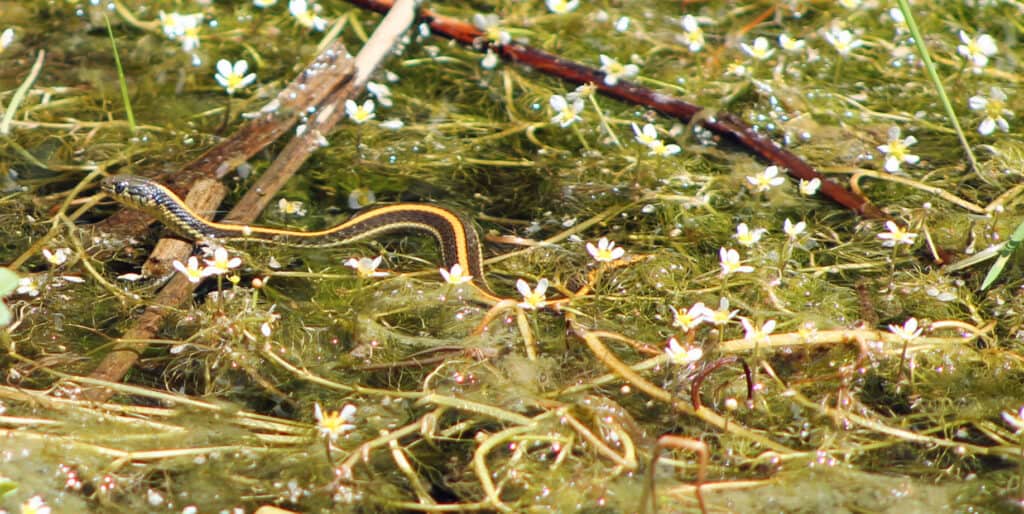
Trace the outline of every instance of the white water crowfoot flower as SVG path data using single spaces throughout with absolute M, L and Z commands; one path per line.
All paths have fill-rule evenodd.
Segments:
M 339 411 L 328 412 L 325 414 L 320 405 L 317 402 L 314 406 L 314 415 L 319 433 L 333 442 L 340 436 L 352 431 L 357 427 L 354 424 L 357 407 L 352 404 L 347 404 Z
M 742 265 L 740 260 L 739 253 L 734 249 L 728 249 L 724 247 L 720 247 L 720 263 L 722 270 L 721 274 L 723 277 L 735 273 L 750 273 L 754 271 L 754 267 L 747 265 Z
M 15 34 L 13 28 L 6 28 L 0 35 L 0 54 L 13 43 Z
M 971 110 L 984 113 L 984 117 L 978 127 L 979 133 L 986 136 L 992 134 L 997 128 L 1003 132 L 1008 132 L 1009 125 L 1006 116 L 1012 116 L 1013 112 L 1006 108 L 1006 104 L 1007 96 L 1000 87 L 991 87 L 989 98 L 979 95 L 973 96 L 969 98 L 968 104 Z
M 746 223 L 740 223 L 736 228 L 736 232 L 733 237 L 736 239 L 739 244 L 745 247 L 751 247 L 757 244 L 763 235 L 768 230 L 761 228 L 750 230 Z
M 45 248 L 42 251 L 44 259 L 52 266 L 59 266 L 64 264 L 72 252 L 69 248 L 59 248 L 53 251 Z
M 730 310 L 730 302 L 726 297 L 721 297 L 718 309 L 708 311 L 707 321 L 717 326 L 721 326 L 728 323 L 738 314 L 739 310 Z
M 888 327 L 889 331 L 905 342 L 909 342 L 914 340 L 921 336 L 923 332 L 923 328 L 919 328 L 919 323 L 917 319 L 913 317 L 907 319 L 903 325 L 889 324 Z
M 797 53 L 803 50 L 806 44 L 804 40 L 792 38 L 788 35 L 783 33 L 778 36 L 779 47 L 785 51 L 791 53 Z
M 446 283 L 453 285 L 459 285 L 471 281 L 473 277 L 464 271 L 459 263 L 457 263 L 452 265 L 450 269 L 439 268 L 439 271 Z
M 498 15 L 491 13 L 486 14 L 476 13 L 472 19 L 474 25 L 484 33 L 484 37 L 489 41 L 503 45 L 507 44 L 511 42 L 511 38 L 510 34 L 502 29 Z
M 842 29 L 834 28 L 825 33 L 824 37 L 834 48 L 841 56 L 847 56 L 855 49 L 863 46 L 864 42 L 854 37 L 853 33 L 848 30 Z
M 821 180 L 818 178 L 814 178 L 809 181 L 804 179 L 800 179 L 798 188 L 801 195 L 808 196 L 812 196 L 816 194 L 821 185 Z
M 382 261 L 382 256 L 378 256 L 372 259 L 366 257 L 358 258 L 351 258 L 345 261 L 344 265 L 353 268 L 360 277 L 365 278 L 369 278 L 384 277 L 390 274 L 386 271 L 380 271 L 379 268 Z
M 37 495 L 30 498 L 21 504 L 20 512 L 23 514 L 51 514 L 52 508 L 46 504 L 42 496 Z
M 233 95 L 235 91 L 247 87 L 255 81 L 256 77 L 254 73 L 245 74 L 248 70 L 248 63 L 244 60 L 238 60 L 233 64 L 229 61 L 225 59 L 220 59 L 216 65 L 217 71 L 215 78 L 219 84 L 223 87 L 229 95 Z
M 753 45 L 749 45 L 745 43 L 741 43 L 740 46 L 745 53 L 757 60 L 764 60 L 770 57 L 774 54 L 775 50 L 770 48 L 768 40 L 764 37 L 757 37 L 754 41 Z
M 807 225 L 803 220 L 795 224 L 787 217 L 784 222 L 783 231 L 788 237 L 791 240 L 796 240 L 805 230 Z
M 598 262 L 611 262 L 619 259 L 624 256 L 625 251 L 622 247 L 617 247 L 615 242 L 611 241 L 606 237 L 601 237 L 596 246 L 592 243 L 588 242 L 586 248 L 589 254 Z
M 531 289 L 526 281 L 522 279 L 518 279 L 516 285 L 518 291 L 523 297 L 523 301 L 518 304 L 518 306 L 525 309 L 534 310 L 541 308 L 546 304 L 546 293 L 549 283 L 546 278 L 541 278 L 537 283 L 536 287 Z
M 362 124 L 371 119 L 375 118 L 375 104 L 373 100 L 368 99 L 361 105 L 350 99 L 345 101 L 345 107 L 346 115 L 354 122 L 358 124 Z
M 545 0 L 545 3 L 549 11 L 556 14 L 565 14 L 571 12 L 577 8 L 579 4 L 579 0 Z
M 762 173 L 754 176 L 746 176 L 747 180 L 754 188 L 754 192 L 767 192 L 773 187 L 779 186 L 786 181 L 783 177 L 778 176 L 779 170 L 777 166 L 773 165 L 765 168 Z
M 696 18 L 691 15 L 685 15 L 680 22 L 684 32 L 680 38 L 682 43 L 686 45 L 690 52 L 697 52 L 701 50 L 705 43 L 704 34 Z
M 617 84 L 620 79 L 629 79 L 635 77 L 639 72 L 638 66 L 634 64 L 623 64 L 615 59 L 600 53 L 601 69 L 605 74 L 603 81 L 606 85 L 613 86 Z
M 909 153 L 909 147 L 917 143 L 917 139 L 913 136 L 908 136 L 904 139 L 900 139 L 901 132 L 898 127 L 893 127 L 889 129 L 888 135 L 889 139 L 887 144 L 880 145 L 876 148 L 886 157 L 884 168 L 888 172 L 893 173 L 899 171 L 902 163 L 915 164 L 920 160 L 919 156 Z
M 285 198 L 280 198 L 278 204 L 278 210 L 282 215 L 300 217 L 304 216 L 307 212 L 302 201 L 292 201 Z
M 649 151 L 648 156 L 667 157 L 677 154 L 681 151 L 681 147 L 675 144 L 666 144 L 660 140 L 656 140 L 649 145 L 648 146 Z
M 685 347 L 679 343 L 675 336 L 669 339 L 665 352 L 670 362 L 676 365 L 687 365 L 700 359 L 703 355 L 703 351 L 699 346 L 689 347 Z
M 301 26 L 319 31 L 325 30 L 327 24 L 327 20 L 319 16 L 321 8 L 318 4 L 310 4 L 305 0 L 290 0 L 289 5 L 289 11 L 296 19 Z
M 1005 422 L 1010 425 L 1016 435 L 1021 435 L 1024 431 L 1024 407 L 1021 407 L 1016 414 L 1010 411 L 1003 411 L 1001 415 Z
M 958 45 L 957 49 L 959 54 L 967 59 L 971 63 L 973 70 L 977 73 L 988 64 L 989 57 L 994 55 L 999 51 L 993 37 L 987 34 L 980 34 L 975 38 L 971 38 L 965 31 L 960 30 L 959 35 L 963 44 Z
M 581 120 L 579 113 L 584 109 L 584 101 L 580 98 L 575 98 L 570 105 L 564 96 L 560 95 L 552 95 L 549 101 L 550 106 L 557 113 L 551 118 L 551 122 L 559 124 L 563 128 L 570 126 L 574 122 Z
M 230 258 L 226 249 L 222 247 L 217 247 L 214 251 L 214 258 L 211 260 L 204 260 L 207 266 L 202 272 L 203 276 L 218 275 L 227 273 L 241 265 L 242 261 L 240 257 L 234 257 Z
M 650 146 L 654 141 L 658 141 L 659 137 L 655 125 L 649 123 L 644 125 L 642 129 L 635 123 L 631 123 L 632 128 L 635 135 L 635 140 L 639 143 L 645 146 Z
M 749 318 L 741 318 L 741 323 L 745 332 L 745 339 L 750 341 L 761 342 L 767 342 L 769 341 L 768 337 L 774 330 L 776 326 L 776 321 L 772 319 L 767 320 L 758 328 Z
M 181 273 L 192 283 L 199 283 L 206 276 L 203 269 L 199 267 L 199 262 L 196 256 L 190 256 L 186 265 L 177 260 L 173 261 L 172 265 L 177 271 Z
M 917 234 L 910 232 L 905 228 L 890 220 L 884 224 L 889 231 L 880 233 L 877 237 L 883 240 L 883 247 L 894 247 L 899 244 L 912 245 L 915 241 Z
M 698 326 L 702 323 L 710 319 L 712 312 L 701 302 L 697 302 L 689 309 L 678 310 L 672 306 L 669 307 L 673 314 L 673 325 L 678 327 L 687 333 Z

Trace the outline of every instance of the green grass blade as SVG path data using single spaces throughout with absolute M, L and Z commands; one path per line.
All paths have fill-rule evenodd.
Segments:
M 980 288 L 984 292 L 1000 275 L 1006 264 L 1014 251 L 1024 239 L 1024 220 L 1015 229 L 1007 243 L 1000 252 L 998 257 L 988 272 Z
M 948 117 L 963 147 L 972 170 L 977 170 L 977 162 L 959 122 L 955 111 L 949 100 L 928 50 L 925 45 L 923 36 L 916 23 L 907 0 L 898 0 L 899 8 L 903 15 L 925 67 L 925 69 L 937 92 Z
M 112 48 L 119 81 L 120 89 L 131 133 L 135 134 L 137 129 L 129 96 L 127 86 L 126 79 L 117 49 L 111 26 L 108 17 L 104 15 L 106 25 Z

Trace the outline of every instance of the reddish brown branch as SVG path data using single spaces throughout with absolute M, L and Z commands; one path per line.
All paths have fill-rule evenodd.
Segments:
M 612 98 L 645 106 L 662 114 L 689 123 L 703 108 L 628 81 L 619 81 L 614 85 L 604 84 L 604 72 L 519 43 L 503 45 L 487 41 L 481 31 L 472 25 L 459 20 L 439 15 L 425 8 L 420 13 L 420 21 L 428 24 L 434 33 L 484 51 L 489 48 L 506 60 L 523 64 L 539 71 L 576 84 L 594 84 L 601 93 Z M 796 155 L 780 147 L 770 139 L 756 132 L 736 116 L 724 111 L 711 116 L 697 116 L 697 123 L 716 134 L 732 138 L 750 151 L 775 164 L 785 168 L 795 178 L 809 180 L 817 178 L 821 181 L 820 192 L 835 202 L 867 218 L 888 218 L 884 213 L 865 199 L 825 177 Z M 392 0 L 347 0 L 353 5 L 385 14 L 392 6 Z

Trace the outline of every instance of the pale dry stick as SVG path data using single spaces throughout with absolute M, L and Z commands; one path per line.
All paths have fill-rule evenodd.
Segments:
M 853 342 L 858 340 L 869 341 L 877 341 L 890 345 L 897 346 L 901 348 L 904 340 L 895 334 L 885 331 L 869 329 L 838 329 L 834 330 L 817 331 L 809 337 L 798 332 L 772 334 L 759 341 L 753 341 L 745 338 L 726 341 L 719 346 L 719 350 L 724 353 L 735 353 L 753 351 L 756 346 L 762 349 L 797 346 L 809 346 L 829 344 L 841 344 Z M 932 336 L 915 338 L 910 348 L 914 349 L 923 348 L 931 348 L 953 344 L 963 345 L 971 342 L 986 333 L 981 329 L 975 329 L 970 337 L 936 337 Z M 995 325 L 987 325 L 986 329 L 991 330 Z
M 503 512 L 513 512 L 512 508 L 505 504 L 500 497 L 500 492 L 491 478 L 491 472 L 486 462 L 487 454 L 496 447 L 521 434 L 529 433 L 537 427 L 530 425 L 512 427 L 490 435 L 481 442 L 474 453 L 472 461 L 474 470 L 486 496 L 487 501 L 496 509 Z
M 387 443 L 393 459 L 399 469 L 406 478 L 419 500 L 419 504 L 429 506 L 437 505 L 436 504 L 406 456 L 403 449 L 399 446 L 397 440 L 393 439 Z
M 941 188 L 929 185 L 912 179 L 908 177 L 861 168 L 835 167 L 826 167 L 821 170 L 826 173 L 839 173 L 851 175 L 850 181 L 852 187 L 859 189 L 858 181 L 863 177 L 870 177 L 879 180 L 901 184 L 936 196 L 975 214 L 984 215 L 988 213 L 986 208 L 961 198 Z
M 0 120 L 0 136 L 6 137 L 10 132 L 10 125 L 21 103 L 25 98 L 32 84 L 38 76 L 41 70 L 46 54 L 45 50 L 40 50 L 35 61 L 28 74 L 11 99 Z
M 622 455 L 619 454 L 605 444 L 603 440 L 595 434 L 587 427 L 568 412 L 560 413 L 559 420 L 566 422 L 601 454 L 608 458 L 620 467 L 627 471 L 634 471 L 638 468 L 638 464 L 632 443 L 629 446 L 629 450 Z M 623 438 L 621 434 L 619 436 L 623 442 L 629 440 L 628 436 Z
M 675 448 L 688 450 L 698 454 L 698 463 L 697 478 L 694 484 L 694 495 L 697 499 L 701 512 L 707 514 L 707 508 L 702 493 L 702 486 L 705 480 L 707 467 L 709 462 L 709 450 L 707 444 L 699 440 L 669 434 L 659 437 L 655 445 L 654 453 L 645 477 L 646 487 L 644 489 L 643 498 L 640 503 L 645 512 L 648 505 L 647 501 L 648 497 L 653 513 L 657 514 L 657 503 L 655 473 L 662 452 L 667 449 Z
M 224 221 L 230 222 L 244 222 L 242 217 L 260 212 L 268 205 L 276 192 L 282 188 L 314 150 L 319 147 L 321 138 L 325 136 L 345 117 L 344 102 L 353 99 L 363 91 L 370 76 L 383 62 L 414 21 L 419 7 L 419 0 L 399 0 L 391 11 L 387 14 L 353 61 L 354 70 L 352 78 L 342 87 L 334 91 L 317 106 L 316 114 L 311 117 L 304 132 L 291 140 L 278 157 L 239 201 L 239 206 L 246 205 L 246 209 L 230 213 Z
M 399 398 L 418 399 L 424 397 L 426 393 L 415 391 L 400 391 L 343 384 L 325 379 L 293 365 L 282 358 L 272 351 L 264 351 L 260 353 L 269 361 L 274 363 L 291 373 L 299 379 L 335 390 L 358 394 Z

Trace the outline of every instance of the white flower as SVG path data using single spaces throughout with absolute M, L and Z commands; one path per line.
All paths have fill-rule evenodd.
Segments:
M 376 202 L 375 192 L 365 187 L 358 187 L 350 191 L 347 200 L 348 207 L 353 210 L 357 210 L 373 204 Z
M 704 33 L 695 17 L 688 14 L 683 17 L 681 24 L 684 31 L 682 38 L 683 43 L 687 45 L 690 52 L 697 52 L 701 50 L 705 44 Z
M 842 6 L 848 9 L 855 9 L 860 6 L 861 0 L 838 0 L 838 3 Z
M 649 150 L 648 155 L 650 156 L 665 157 L 677 154 L 682 150 L 677 144 L 666 144 L 660 140 L 656 140 L 647 146 Z
M 37 495 L 30 498 L 21 504 L 20 512 L 23 514 L 51 514 L 52 510 L 50 506 L 47 505 L 41 496 Z
M 254 5 L 259 8 L 264 8 L 272 6 L 276 4 L 277 0 L 253 0 Z
M 278 209 L 281 214 L 286 215 L 292 215 L 298 217 L 304 216 L 307 212 L 302 201 L 291 201 L 282 197 L 278 203 Z
M 481 61 L 481 67 L 488 70 L 495 68 L 499 62 L 499 58 L 497 53 L 490 49 L 488 49 L 484 57 Z
M 639 143 L 645 146 L 650 146 L 655 141 L 659 139 L 655 125 L 649 123 L 644 125 L 644 126 L 641 130 L 636 123 L 631 123 L 631 125 L 635 135 L 635 140 Z
M 675 337 L 669 339 L 665 352 L 670 362 L 677 365 L 687 365 L 700 359 L 703 355 L 703 351 L 700 347 L 696 346 L 689 348 L 684 347 L 679 343 Z
M 709 320 L 712 312 L 701 302 L 697 302 L 689 309 L 678 310 L 672 306 L 669 307 L 673 314 L 673 325 L 674 325 L 687 332 L 695 328 L 705 321 Z
M 197 29 L 203 17 L 202 13 L 188 14 L 180 14 L 176 12 L 168 13 L 160 11 L 159 14 L 161 28 L 166 36 L 172 40 L 176 40 L 182 37 L 190 30 Z
M 19 295 L 26 295 L 32 297 L 38 296 L 40 292 L 39 285 L 34 278 L 29 276 L 19 278 L 17 289 L 16 287 L 15 293 Z
M 745 332 L 745 339 L 747 340 L 759 342 L 768 342 L 768 337 L 774 330 L 776 326 L 776 321 L 772 319 L 767 320 L 760 328 L 756 326 L 747 318 L 741 318 L 741 322 Z
M 805 45 L 805 41 L 801 39 L 795 39 L 784 33 L 778 38 L 780 48 L 787 52 L 794 53 L 798 52 L 804 49 Z
M 596 246 L 589 242 L 585 245 L 588 252 L 597 262 L 612 262 L 622 257 L 625 252 L 623 248 L 616 246 L 615 242 L 611 241 L 606 237 L 601 237 Z
M 175 260 L 172 264 L 174 268 L 184 275 L 191 283 L 198 283 L 205 277 L 204 270 L 199 267 L 198 257 L 192 256 L 187 261 L 187 265 Z
M 730 303 L 728 299 L 724 297 L 720 298 L 719 308 L 715 310 L 708 310 L 707 320 L 716 326 L 720 326 L 728 323 L 738 314 L 739 310 L 730 310 Z
M 531 289 L 526 281 L 522 279 L 518 279 L 516 285 L 517 289 L 523 297 L 523 301 L 518 304 L 520 308 L 535 310 L 544 306 L 546 302 L 546 293 L 549 283 L 546 278 L 541 278 L 537 283 L 536 287 Z
M 318 4 L 309 5 L 306 0 L 290 0 L 289 5 L 289 11 L 297 20 L 299 24 L 307 28 L 311 28 L 318 31 L 322 31 L 326 28 L 327 20 L 318 15 L 321 8 Z
M 351 258 L 345 261 L 344 265 L 353 268 L 361 278 L 369 278 L 384 277 L 389 275 L 389 273 L 378 269 L 382 261 L 382 256 L 378 256 L 372 259 L 366 257 L 358 258 Z
M 1024 407 L 1021 407 L 1016 414 L 1009 411 L 1004 411 L 1000 414 L 1006 422 L 1014 429 L 1014 433 L 1018 435 L 1024 433 Z
M 957 47 L 959 54 L 967 59 L 976 70 L 986 66 L 990 56 L 994 55 L 999 51 L 993 37 L 987 34 L 979 34 L 976 38 L 972 38 L 965 32 L 962 29 L 959 33 L 962 44 Z
M 6 28 L 0 35 L 0 54 L 13 43 L 15 34 L 13 28 Z
M 818 178 L 814 178 L 809 181 L 800 178 L 799 185 L 799 190 L 800 194 L 807 196 L 811 196 L 816 194 L 821 184 L 821 180 Z
M 500 18 L 494 13 L 485 14 L 476 13 L 473 17 L 473 24 L 484 33 L 484 37 L 489 41 L 504 45 L 511 42 L 511 37 L 509 33 L 503 30 L 500 25 Z
M 770 48 L 768 40 L 764 37 L 757 37 L 752 46 L 745 43 L 740 44 L 742 50 L 750 56 L 757 60 L 764 60 L 770 57 L 774 54 L 775 50 Z
M 747 66 L 740 62 L 734 62 L 728 64 L 726 68 L 725 74 L 729 76 L 733 76 L 742 78 L 748 76 L 750 71 Z
M 918 327 L 919 322 L 916 318 L 911 317 L 901 326 L 894 324 L 889 324 L 888 327 L 890 331 L 905 342 L 909 342 L 921 336 L 923 329 Z
M 783 231 L 791 240 L 795 240 L 801 234 L 805 231 L 807 224 L 803 221 L 793 224 L 789 218 L 786 218 L 784 222 Z
M 758 243 L 763 235 L 768 230 L 761 228 L 750 230 L 746 223 L 740 223 L 736 228 L 736 232 L 733 236 L 741 246 L 751 247 Z
M 390 88 L 385 84 L 369 81 L 367 81 L 366 88 L 369 93 L 376 97 L 381 106 L 387 108 L 392 106 L 393 104 L 391 97 L 392 94 Z
M 317 402 L 314 407 L 314 417 L 317 423 L 318 430 L 322 436 L 329 438 L 331 441 L 335 441 L 337 437 L 353 430 L 357 427 L 354 424 L 357 407 L 352 404 L 347 404 L 339 411 L 328 412 L 326 416 Z
M 584 103 L 582 99 L 576 98 L 571 105 L 567 102 L 566 98 L 560 95 L 552 95 L 549 101 L 551 108 L 557 113 L 551 118 L 551 122 L 557 123 L 564 128 L 581 119 L 579 113 L 584 109 Z
M 913 136 L 908 136 L 904 139 L 900 139 L 900 129 L 897 127 L 892 127 L 889 131 L 889 142 L 876 148 L 886 156 L 884 169 L 892 173 L 900 170 L 902 163 L 913 164 L 917 163 L 921 159 L 917 155 L 909 153 L 909 147 L 916 143 L 917 139 Z
M 897 7 L 893 7 L 888 10 L 888 16 L 892 19 L 895 26 L 897 34 L 902 34 L 908 32 L 909 28 L 905 18 L 901 10 Z
M 59 248 L 51 252 L 52 251 L 44 247 L 42 253 L 46 261 L 52 266 L 60 266 L 66 262 L 72 251 L 68 248 Z
M 845 56 L 849 54 L 855 49 L 862 46 L 865 43 L 859 39 L 855 39 L 853 34 L 849 30 L 834 28 L 824 34 L 825 39 L 830 43 L 841 56 Z
M 545 0 L 545 3 L 550 12 L 557 14 L 565 14 L 574 10 L 579 6 L 579 0 Z
M 214 256 L 213 260 L 204 260 L 207 266 L 202 272 L 202 276 L 219 275 L 227 273 L 233 269 L 239 267 L 243 261 L 238 257 L 234 257 L 230 258 L 226 249 L 222 247 L 217 247 L 214 251 Z
M 728 249 L 724 247 L 720 247 L 720 263 L 722 270 L 721 274 L 723 277 L 733 273 L 750 273 L 754 271 L 754 267 L 747 265 L 742 265 L 740 259 L 738 252 L 734 249 Z
M 612 86 L 616 85 L 620 79 L 629 79 L 637 75 L 639 71 L 638 65 L 632 64 L 628 64 L 624 65 L 613 58 L 603 54 L 599 56 L 601 63 L 601 69 L 605 74 L 603 81 L 607 85 Z
M 404 127 L 404 123 L 401 119 L 397 118 L 393 118 L 386 120 L 379 123 L 379 127 L 390 130 L 398 130 Z
M 908 231 L 894 222 L 895 221 L 886 221 L 885 225 L 888 231 L 880 233 L 877 237 L 883 240 L 883 246 L 888 247 L 893 247 L 899 244 L 913 245 L 917 234 Z
M 439 268 L 439 272 L 447 283 L 453 285 L 459 285 L 470 281 L 473 277 L 465 272 L 462 268 L 460 264 L 457 263 L 452 265 L 450 269 Z
M 375 118 L 375 104 L 373 100 L 367 99 L 361 106 L 349 98 L 345 103 L 346 114 L 354 123 L 361 124 L 371 119 Z
M 754 185 L 755 192 L 767 192 L 773 187 L 781 185 L 785 182 L 784 178 L 778 176 L 779 170 L 777 166 L 773 165 L 765 168 L 761 174 L 754 176 L 746 176 L 747 180 L 753 187 Z
M 1007 132 L 1009 127 L 1006 117 L 1014 115 L 1006 106 L 1007 96 L 1000 87 L 992 87 L 990 91 L 991 96 L 988 98 L 978 95 L 969 98 L 969 106 L 971 110 L 982 112 L 985 115 L 978 127 L 979 133 L 986 136 L 992 134 L 996 128 L 1003 132 Z
M 217 62 L 215 78 L 220 85 L 225 88 L 226 92 L 231 96 L 236 90 L 244 88 L 251 84 L 257 78 L 254 73 L 245 74 L 248 70 L 248 63 L 244 60 L 238 60 L 233 64 L 226 59 L 222 59 Z

